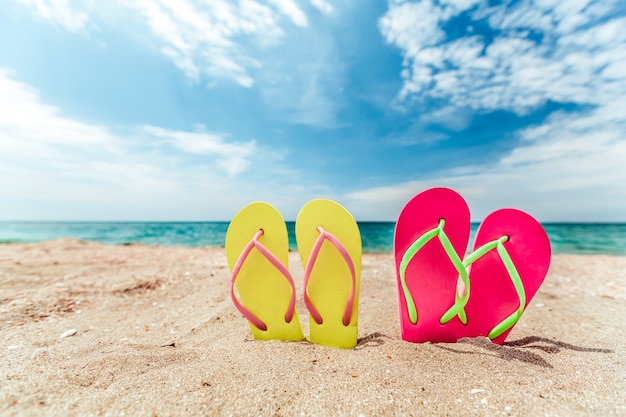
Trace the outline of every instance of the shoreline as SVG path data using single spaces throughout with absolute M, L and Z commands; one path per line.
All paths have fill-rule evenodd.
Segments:
M 80 242 L 84 244 L 95 244 L 112 247 L 127 247 L 138 246 L 160 248 L 188 248 L 193 249 L 197 248 L 210 249 L 219 249 L 224 250 L 224 244 L 218 245 L 198 245 L 194 246 L 181 244 L 177 245 L 153 244 L 138 241 L 121 243 L 110 243 L 93 240 L 80 239 L 69 237 L 61 237 L 57 238 L 33 241 L 4 241 L 0 240 L 0 248 L 4 245 L 21 245 L 44 244 L 49 242 L 64 241 L 73 241 Z M 553 252 L 552 256 L 560 255 L 575 256 L 605 256 L 626 257 L 626 252 L 594 252 L 584 251 L 582 252 Z M 368 251 L 364 249 L 363 255 L 393 255 L 393 250 L 385 251 Z M 290 247 L 289 253 L 298 253 L 298 250 Z
M 626 313 L 626 257 L 609 255 L 555 255 L 548 276 L 504 346 L 493 345 L 486 339 L 465 339 L 453 344 L 411 344 L 400 339 L 394 264 L 392 254 L 364 254 L 363 260 L 359 320 L 359 343 L 355 349 L 339 350 L 305 342 L 254 341 L 245 321 L 232 305 L 228 293 L 229 274 L 223 248 L 162 247 L 141 245 L 115 246 L 64 239 L 39 243 L 0 245 L 0 378 L 4 381 L 0 396 L 0 415 L 199 415 L 365 415 L 623 415 L 626 411 L 623 400 L 626 332 L 622 319 Z M 297 252 L 290 252 L 289 259 L 297 289 L 301 289 L 303 269 Z M 309 320 L 300 293 L 296 305 L 306 335 Z M 73 336 L 60 338 L 67 330 L 77 329 Z
M 218 247 L 223 246 L 229 222 L 42 222 L 0 222 L 0 243 L 39 243 L 69 236 L 88 241 L 114 245 L 142 243 L 149 245 L 157 245 L 177 247 Z M 544 228 L 548 234 L 554 254 L 599 254 L 626 255 L 626 223 L 543 223 Z M 359 222 L 364 253 L 392 253 L 395 222 Z M 297 250 L 294 222 L 286 222 L 289 239 L 289 247 L 293 250 Z M 470 242 L 472 242 L 479 225 L 475 222 L 470 225 Z

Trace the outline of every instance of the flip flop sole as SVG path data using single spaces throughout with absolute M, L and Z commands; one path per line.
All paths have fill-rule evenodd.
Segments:
M 455 191 L 445 188 L 433 188 L 420 193 L 408 202 L 399 215 L 394 234 L 394 248 L 397 279 L 401 333 L 404 340 L 412 342 L 453 342 L 457 340 L 456 335 L 462 325 L 457 316 L 445 324 L 440 323 L 441 317 L 454 303 L 459 273 L 439 238 L 435 237 L 428 241 L 411 257 L 409 252 L 417 241 L 439 227 L 440 221 L 444 220 L 443 229 L 459 261 L 463 258 L 469 238 L 470 228 L 470 216 L 469 209 L 464 199 Z
M 243 263 L 235 282 L 235 286 L 242 304 L 268 327 L 264 331 L 249 323 L 254 338 L 264 340 L 275 339 L 293 341 L 299 341 L 304 339 L 303 333 L 297 311 L 294 311 L 293 317 L 289 323 L 284 319 L 292 296 L 292 289 L 285 277 L 267 258 L 256 249 L 253 249 Z M 288 268 L 288 237 L 286 225 L 280 213 L 271 205 L 257 201 L 245 207 L 234 216 L 227 231 L 225 243 L 226 255 L 231 272 L 244 249 L 259 230 L 263 230 L 263 235 L 258 239 L 284 266 Z
M 297 217 L 295 229 L 298 248 L 303 265 L 307 265 L 316 241 L 320 235 L 319 226 L 336 237 L 346 250 L 354 266 L 356 284 L 350 320 L 347 326 L 342 323 L 352 287 L 352 277 L 348 264 L 337 248 L 330 241 L 324 240 L 309 275 L 307 295 L 324 321 L 319 325 L 310 314 L 310 341 L 322 345 L 341 348 L 350 348 L 356 346 L 358 334 L 358 310 L 362 246 L 358 225 L 350 213 L 340 205 L 330 200 L 316 199 L 304 205 Z

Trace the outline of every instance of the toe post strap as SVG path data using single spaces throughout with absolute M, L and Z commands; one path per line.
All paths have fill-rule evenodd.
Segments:
M 267 325 L 260 319 L 246 308 L 238 299 L 235 293 L 235 282 L 244 263 L 253 249 L 258 250 L 285 278 L 288 282 L 291 288 L 291 295 L 289 304 L 285 316 L 285 322 L 290 323 L 294 316 L 296 300 L 296 292 L 294 280 L 288 270 L 279 259 L 266 248 L 260 241 L 261 236 L 263 236 L 264 232 L 261 228 L 243 249 L 233 268 L 230 283 L 230 292 L 231 298 L 235 306 L 242 315 L 251 323 L 260 330 L 267 331 Z
M 319 234 L 314 244 L 305 268 L 304 281 L 304 301 L 312 317 L 317 324 L 322 324 L 323 320 L 319 312 L 308 295 L 308 283 L 314 266 L 322 246 L 325 240 L 331 243 L 341 255 L 349 269 L 351 276 L 351 287 L 342 320 L 343 326 L 348 326 L 351 322 L 354 305 L 356 289 L 356 270 L 353 262 L 347 250 L 339 240 L 331 233 L 325 230 L 321 225 L 317 227 Z

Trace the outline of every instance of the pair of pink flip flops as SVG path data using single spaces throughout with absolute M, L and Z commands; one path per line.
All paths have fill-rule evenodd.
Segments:
M 485 218 L 478 230 L 472 251 L 466 255 L 470 231 L 470 212 L 465 200 L 455 191 L 444 188 L 433 188 L 419 194 L 409 201 L 400 214 L 395 230 L 394 247 L 398 286 L 400 321 L 403 340 L 414 342 L 453 342 L 464 337 L 488 336 L 494 343 L 502 344 L 541 285 L 548 271 L 551 253 L 548 236 L 540 224 L 528 214 L 515 209 L 503 209 L 495 211 Z

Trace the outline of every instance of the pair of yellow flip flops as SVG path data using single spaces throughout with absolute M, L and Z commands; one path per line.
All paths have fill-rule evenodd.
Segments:
M 340 205 L 330 200 L 317 199 L 309 202 L 301 210 L 296 219 L 296 237 L 298 248 L 305 270 L 303 295 L 310 319 L 310 340 L 315 343 L 342 348 L 354 347 L 357 341 L 358 303 L 362 247 L 359 229 L 352 215 Z M 296 290 L 293 278 L 288 270 L 288 255 L 289 247 L 287 229 L 283 217 L 273 206 L 259 201 L 245 207 L 235 215 L 228 228 L 225 245 L 228 263 L 232 272 L 231 283 L 231 296 L 234 304 L 249 322 L 250 328 L 255 339 L 303 340 L 304 336 L 296 308 Z

